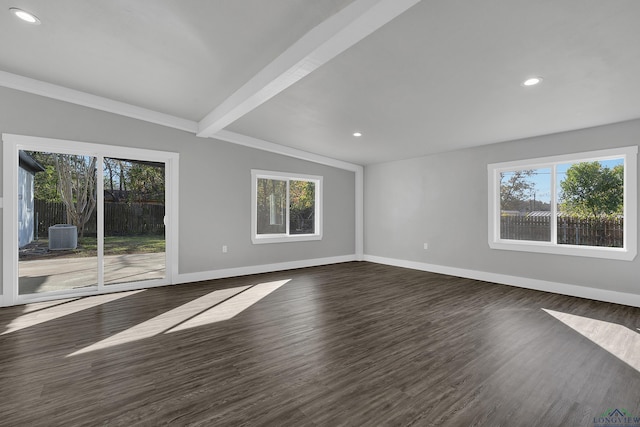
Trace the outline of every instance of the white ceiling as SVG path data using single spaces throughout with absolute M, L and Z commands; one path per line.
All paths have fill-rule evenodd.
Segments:
M 0 18 L 0 70 L 185 119 L 200 124 L 200 135 L 218 129 L 207 126 L 218 117 L 218 128 L 337 159 L 363 165 L 626 120 L 640 117 L 640 3 L 636 0 L 534 0 L 421 0 L 135 0 L 88 1 L 84 0 L 1 0 L 5 9 Z M 39 26 L 27 26 L 8 13 L 9 6 L 30 10 L 43 21 Z M 544 76 L 542 85 L 526 88 L 519 84 L 530 75 Z M 357 129 L 365 135 L 359 139 L 350 135 Z

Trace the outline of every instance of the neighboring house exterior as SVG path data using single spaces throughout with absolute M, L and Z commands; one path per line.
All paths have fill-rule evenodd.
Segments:
M 19 154 L 18 187 L 18 246 L 21 248 L 33 241 L 34 235 L 35 214 L 34 211 L 34 182 L 35 174 L 44 170 L 44 168 L 25 152 L 21 150 Z

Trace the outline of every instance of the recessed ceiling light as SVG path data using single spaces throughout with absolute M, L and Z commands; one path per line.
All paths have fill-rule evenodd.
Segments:
M 36 25 L 39 25 L 41 22 L 36 16 L 28 12 L 18 8 L 10 8 L 9 11 L 17 17 L 22 20 L 28 23 Z
M 533 86 L 538 84 L 542 82 L 542 77 L 533 77 L 529 78 L 522 83 L 523 86 Z
M 362 135 L 362 133 L 360 132 L 354 132 L 353 135 L 355 137 L 361 137 Z

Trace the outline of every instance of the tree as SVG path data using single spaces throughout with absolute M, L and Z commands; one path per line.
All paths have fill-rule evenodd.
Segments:
M 53 154 L 56 169 L 58 173 L 58 187 L 60 196 L 66 208 L 67 222 L 76 226 L 78 230 L 79 237 L 83 237 L 84 233 L 84 228 L 95 208 L 96 204 L 96 158 L 92 156 L 87 156 L 60 154 Z
M 45 170 L 36 174 L 35 173 L 34 198 L 40 200 L 51 202 L 62 202 L 58 190 L 58 174 L 55 168 L 55 161 L 50 153 L 35 151 L 31 151 L 27 153 L 42 166 Z
M 150 201 L 164 203 L 165 183 L 165 171 L 164 164 L 160 163 L 148 162 L 133 160 L 126 160 L 111 158 L 104 158 L 104 191 L 109 194 L 111 200 L 116 202 L 143 203 Z
M 292 234 L 297 231 L 308 232 L 313 232 L 315 209 L 315 186 L 314 182 L 308 181 L 291 180 L 289 184 L 290 218 L 290 227 Z
M 121 194 L 126 188 L 126 182 L 124 176 L 124 171 L 122 165 L 122 161 L 118 159 L 104 158 L 103 166 L 104 180 L 104 191 L 109 194 L 111 200 L 116 202 L 120 201 Z M 114 188 L 114 183 L 118 183 L 118 188 Z
M 128 190 L 130 191 L 129 200 L 131 202 L 160 201 L 164 202 L 165 184 L 164 165 L 160 166 L 153 164 L 147 164 L 140 162 L 129 162 L 128 175 Z
M 286 181 L 275 179 L 257 178 L 257 234 L 282 233 L 286 231 L 286 225 L 284 221 L 286 213 Z
M 560 182 L 561 191 L 559 208 L 562 213 L 581 218 L 590 218 L 598 220 L 623 214 L 623 197 L 624 187 L 623 183 L 624 169 L 623 165 L 618 165 L 611 169 L 603 166 L 599 161 L 575 163 L 567 170 L 565 179 Z
M 500 175 L 500 190 L 501 210 L 520 210 L 523 203 L 530 199 L 532 192 L 536 185 L 527 178 L 531 177 L 534 173 L 534 170 L 520 170 L 501 174 Z

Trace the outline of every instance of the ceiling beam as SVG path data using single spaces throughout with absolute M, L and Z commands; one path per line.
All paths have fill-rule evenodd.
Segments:
M 197 122 L 188 120 L 125 103 L 37 80 L 6 72 L 0 70 L 0 86 L 70 103 L 135 119 L 189 132 L 195 135 L 197 128 Z M 219 140 L 245 146 L 286 156 L 356 172 L 362 171 L 362 166 L 312 153 L 224 130 L 211 137 Z M 0 208 L 2 208 L 2 197 L 0 197 Z
M 199 122 L 197 135 L 201 137 L 210 137 L 230 124 L 281 92 L 401 14 L 422 0 L 356 0 L 336 14 L 315 27 L 280 55 Z

